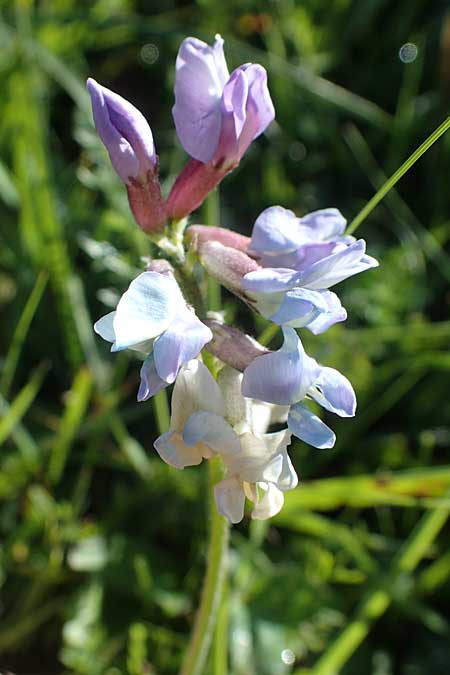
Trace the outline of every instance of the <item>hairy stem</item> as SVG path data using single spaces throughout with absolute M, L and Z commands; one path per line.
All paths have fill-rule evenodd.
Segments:
M 214 485 L 223 478 L 224 469 L 219 456 L 208 460 L 209 480 L 210 534 L 208 552 L 207 568 L 202 591 L 200 604 L 196 617 L 188 648 L 185 656 L 180 675 L 201 675 L 207 658 L 216 622 L 226 574 L 229 536 L 229 525 L 227 520 L 218 513 L 214 498 Z

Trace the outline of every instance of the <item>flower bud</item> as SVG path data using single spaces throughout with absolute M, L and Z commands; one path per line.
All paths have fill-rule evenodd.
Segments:
M 167 208 L 169 217 L 173 219 L 179 219 L 188 215 L 193 211 L 200 207 L 207 196 L 221 181 L 227 172 L 217 168 L 210 163 L 206 165 L 195 159 L 191 159 L 185 166 L 177 178 L 170 192 L 167 202 Z
M 94 122 L 98 133 L 107 150 L 114 168 L 121 179 L 126 185 L 131 209 L 137 223 L 143 230 L 150 232 L 161 231 L 167 218 L 165 203 L 162 196 L 158 176 L 158 163 L 151 130 L 143 115 L 130 103 L 120 96 L 90 78 L 86 82 L 91 99 Z
M 213 340 L 207 344 L 206 349 L 224 363 L 241 372 L 245 370 L 256 357 L 269 353 L 267 349 L 258 343 L 255 339 L 235 328 L 221 323 L 215 320 L 206 320 L 205 323 L 210 329 L 213 335 Z
M 243 251 L 245 254 L 250 244 L 250 238 L 225 228 L 200 225 L 191 225 L 186 231 L 186 238 L 190 241 L 196 242 L 196 246 L 207 241 L 217 241 L 225 246 L 231 247 Z
M 267 74 L 264 68 L 257 64 L 244 64 L 237 68 L 230 77 L 223 50 L 223 40 L 218 34 L 212 47 L 195 38 L 186 38 L 181 45 L 176 64 L 174 119 L 179 139 L 185 150 L 192 158 L 178 178 L 169 197 L 169 213 L 172 218 L 184 217 L 200 206 L 207 195 L 225 176 L 238 165 L 243 155 L 253 140 L 263 133 L 275 116 L 275 112 L 267 86 Z
M 243 276 L 250 272 L 256 271 L 260 269 L 258 264 L 242 251 L 223 245 L 217 241 L 207 241 L 198 246 L 198 255 L 203 266 L 210 275 L 218 281 L 226 288 L 240 297 L 249 304 L 251 301 L 242 288 L 241 283 Z

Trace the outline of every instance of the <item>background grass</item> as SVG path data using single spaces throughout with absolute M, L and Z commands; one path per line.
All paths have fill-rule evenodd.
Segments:
M 137 405 L 138 366 L 129 354 L 112 355 L 92 333 L 92 322 L 112 307 L 151 250 L 131 219 L 124 192 L 93 129 L 84 80 L 89 74 L 134 102 L 149 118 L 156 141 L 166 191 L 186 159 L 175 137 L 171 115 L 175 55 L 182 39 L 190 34 L 211 42 L 216 31 L 224 35 L 229 66 L 256 60 L 267 67 L 278 120 L 221 186 L 220 192 L 194 220 L 213 219 L 247 234 L 261 209 L 277 202 L 300 213 L 335 205 L 351 220 L 383 182 L 448 114 L 450 91 L 450 19 L 445 2 L 366 0 L 241 1 L 104 0 L 82 3 L 73 0 L 3 1 L 1 5 L 0 192 L 0 367 L 0 669 L 17 673 L 99 675 L 175 674 L 189 634 L 204 568 L 206 527 L 205 466 L 179 472 L 164 465 L 152 450 L 152 441 L 168 422 L 165 396 Z M 354 383 L 360 406 L 355 420 L 332 420 L 339 439 L 334 451 L 321 452 L 295 442 L 291 455 L 303 483 L 288 495 L 283 512 L 269 523 L 244 523 L 232 529 L 231 574 L 206 675 L 360 674 L 441 675 L 449 673 L 450 471 L 449 335 L 450 133 L 435 144 L 359 228 L 382 267 L 340 285 L 350 319 L 319 337 L 304 336 L 308 351 L 325 364 L 340 368 Z M 267 325 L 226 294 L 227 318 L 258 335 Z M 398 50 L 409 41 L 419 48 L 414 62 L 402 63 Z M 222 647 L 224 631 L 229 633 L 229 653 Z

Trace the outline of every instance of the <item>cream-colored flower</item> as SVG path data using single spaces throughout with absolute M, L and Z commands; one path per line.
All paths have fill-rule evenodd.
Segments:
M 227 477 L 215 486 L 215 497 L 219 512 L 235 524 L 243 518 L 246 497 L 255 504 L 251 516 L 256 519 L 270 518 L 281 510 L 284 500 L 284 491 L 295 488 L 298 479 L 286 450 L 292 436 L 288 429 L 269 434 L 264 432 L 272 421 L 286 416 L 286 410 L 277 406 L 262 405 L 242 396 L 241 391 L 242 374 L 227 366 L 221 371 L 217 383 L 201 361 L 193 360 L 181 369 L 173 391 L 170 430 L 155 441 L 155 447 L 164 461 L 177 468 L 195 465 L 215 454 L 220 454 L 227 469 Z

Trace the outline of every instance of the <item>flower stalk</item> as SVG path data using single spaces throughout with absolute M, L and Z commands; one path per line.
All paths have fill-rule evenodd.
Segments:
M 215 505 L 214 486 L 223 479 L 225 472 L 220 457 L 215 457 L 208 461 L 209 479 L 209 497 L 208 501 L 210 517 L 210 532 L 206 573 L 199 606 L 190 640 L 181 669 L 180 675 L 201 675 L 208 655 L 217 619 L 227 568 L 229 532 L 229 524 L 227 519 L 219 514 Z

